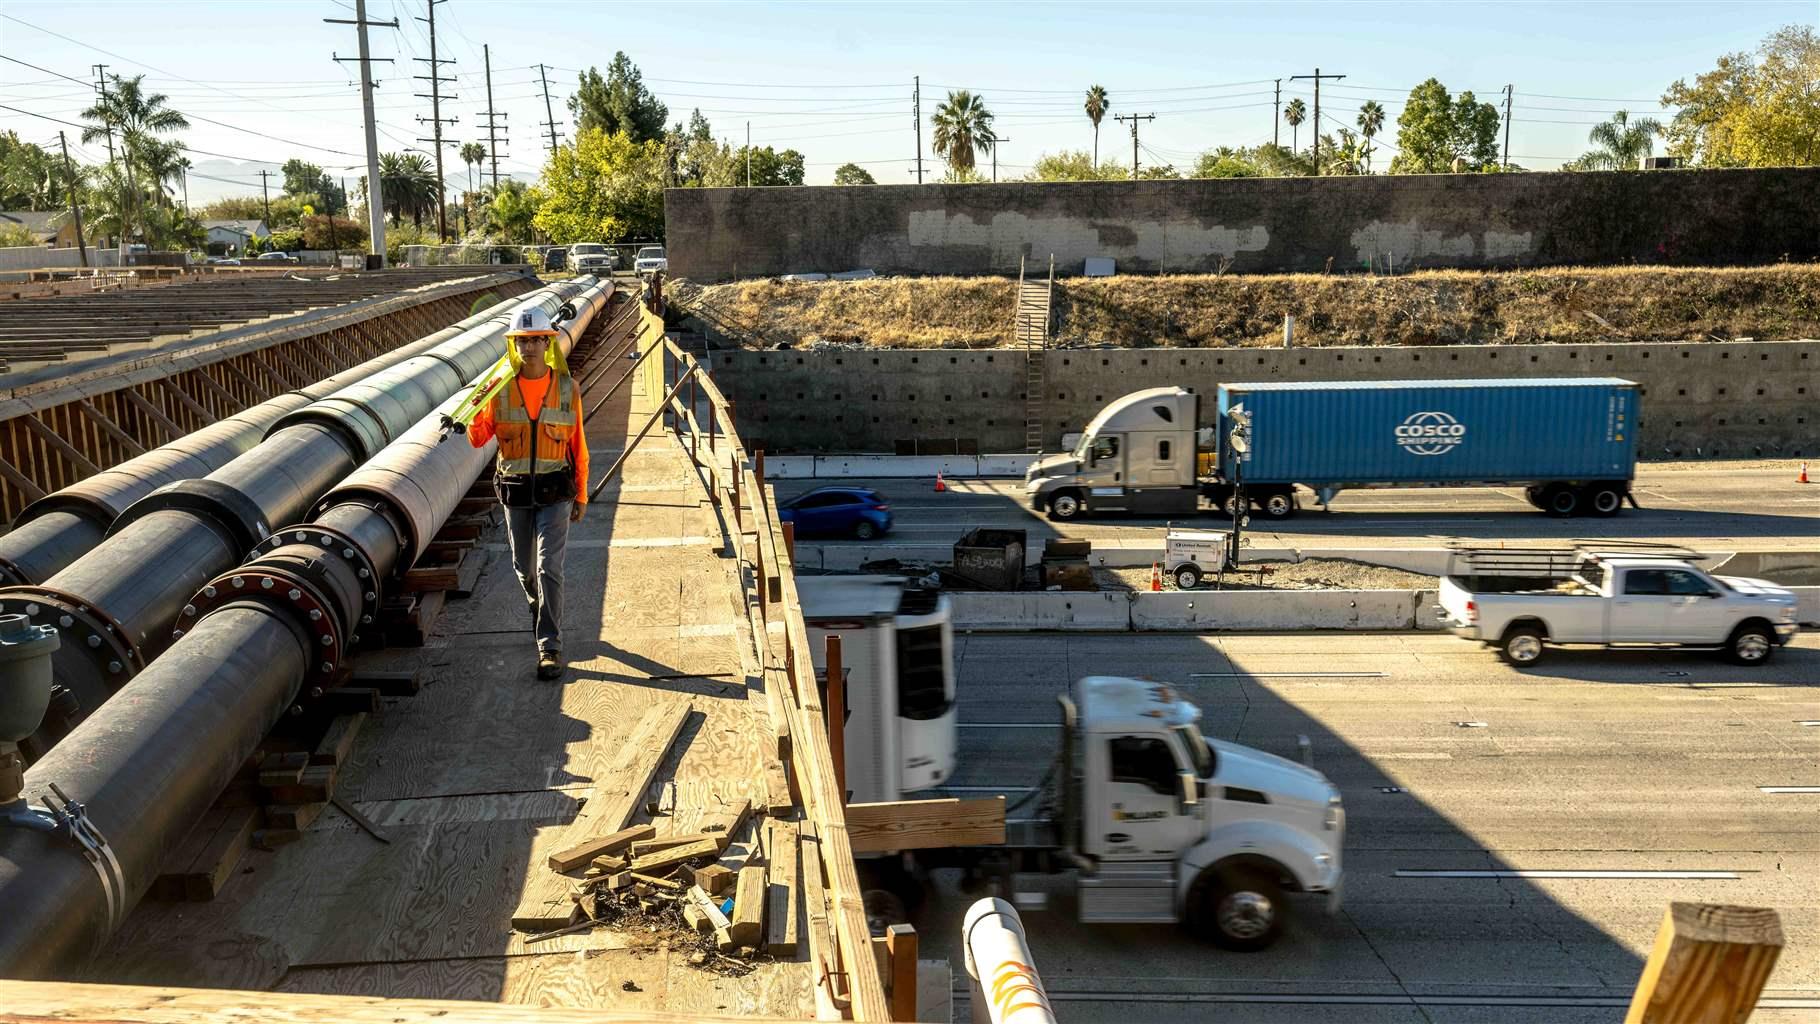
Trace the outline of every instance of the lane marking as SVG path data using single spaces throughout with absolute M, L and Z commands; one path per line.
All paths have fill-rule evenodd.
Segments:
M 1051 723 L 958 723 L 956 728 L 965 729 L 1055 729 L 1060 728 L 1059 724 Z
M 931 787 L 933 791 L 963 793 L 983 793 L 988 794 L 1011 793 L 1023 793 L 1035 791 L 1035 787 L 1027 786 L 940 786 Z
M 1189 678 L 1385 678 L 1387 673 L 1380 671 L 1366 671 L 1346 672 L 1342 671 L 1326 672 L 1223 672 L 1189 673 Z
M 1404 752 L 1400 753 L 1366 754 L 1368 758 L 1375 760 L 1453 760 L 1453 754 L 1445 752 Z
M 1779 795 L 1804 794 L 1820 794 L 1820 786 L 1758 786 L 1759 791 L 1766 794 Z
M 1820 727 L 1820 720 L 1796 720 L 1795 724 L 1806 727 Z
M 1458 727 L 1472 729 L 1477 728 L 1488 728 L 1488 723 L 1481 721 L 1457 721 L 1453 723 Z
M 1396 869 L 1392 876 L 1400 878 L 1465 879 L 1602 879 L 1625 880 L 1658 879 L 1707 879 L 1730 880 L 1740 879 L 1741 875 L 1735 871 L 1612 870 L 1500 869 L 1483 870 L 1475 869 Z
M 1414 995 L 1255 993 L 1139 993 L 1128 991 L 1098 990 L 1057 991 L 1052 987 L 1045 992 L 1050 1002 L 1196 1004 L 1275 1004 L 1388 1006 L 1433 1006 L 1535 1008 L 1623 1008 L 1630 1004 L 1631 996 Z M 1820 999 L 1786 998 L 1761 998 L 1756 1005 L 1764 1009 L 1820 1009 Z M 956 988 L 955 997 L 962 1002 L 970 998 L 969 988 Z

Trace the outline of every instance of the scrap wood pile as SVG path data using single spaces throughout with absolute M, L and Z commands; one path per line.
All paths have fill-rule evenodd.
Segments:
M 564 833 L 560 848 L 546 859 L 548 871 L 531 879 L 511 925 L 529 933 L 526 944 L 606 926 L 630 933 L 683 934 L 697 950 L 689 962 L 704 969 L 735 976 L 750 972 L 754 963 L 775 957 L 794 958 L 798 948 L 803 905 L 798 882 L 805 875 L 819 879 L 815 856 L 804 865 L 797 824 L 781 817 L 767 817 L 743 796 L 717 807 L 676 807 L 674 797 L 643 805 L 651 817 L 665 816 L 672 823 L 693 819 L 698 828 L 659 835 L 659 825 L 628 823 L 690 711 L 686 705 L 649 711 L 620 752 L 628 788 L 590 799 Z

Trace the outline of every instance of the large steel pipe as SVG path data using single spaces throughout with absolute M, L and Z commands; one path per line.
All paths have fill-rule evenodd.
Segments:
M 28 505 L 14 521 L 14 529 L 0 538 L 0 585 L 43 583 L 99 544 L 115 520 L 131 505 L 161 487 L 180 481 L 204 477 L 256 446 L 279 419 L 356 382 L 417 355 L 509 311 L 523 300 L 514 298 L 499 302 L 457 323 L 305 387 L 285 393 L 98 473 Z
M 0 977 L 37 978 L 68 970 L 99 947 L 148 888 L 170 849 L 181 841 L 326 661 L 341 657 L 385 578 L 411 565 L 416 553 L 450 512 L 491 453 L 455 438 L 439 443 L 440 415 L 460 401 L 453 396 L 322 501 L 322 515 L 269 538 L 248 562 L 215 578 L 197 596 L 198 614 L 169 650 L 135 680 L 128 698 L 109 702 L 27 771 L 25 793 L 36 801 L 54 784 L 86 806 L 90 820 L 109 842 L 125 897 L 111 906 L 95 871 L 75 848 L 43 833 L 0 830 Z M 603 284 L 576 298 L 575 337 L 603 304 L 611 287 Z
M 179 616 L 199 588 L 277 530 L 303 519 L 319 496 L 499 358 L 512 310 L 535 304 L 550 313 L 583 287 L 573 282 L 542 289 L 505 311 L 422 352 L 279 418 L 265 441 L 204 478 L 169 484 L 134 503 L 117 517 L 106 540 L 44 583 L 0 589 L 0 612 L 15 610 L 63 630 L 64 643 L 53 667 L 58 691 L 43 728 L 24 746 L 29 757 L 41 756 L 63 733 L 102 704 L 162 651 Z

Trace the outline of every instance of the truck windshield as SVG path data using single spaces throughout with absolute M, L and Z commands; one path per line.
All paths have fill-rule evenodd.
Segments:
M 1214 772 L 1214 761 L 1213 754 L 1196 725 L 1191 724 L 1183 726 L 1174 726 L 1175 731 L 1180 735 L 1193 762 L 1196 775 L 1200 778 L 1211 778 Z

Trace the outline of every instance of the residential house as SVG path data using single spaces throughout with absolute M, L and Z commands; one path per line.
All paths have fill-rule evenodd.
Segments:
M 212 255 L 238 256 L 246 253 L 248 242 L 254 238 L 268 238 L 271 234 L 263 220 L 203 220 L 202 224 L 205 230 L 207 252 Z
M 77 244 L 77 231 L 73 220 L 65 210 L 48 211 L 24 211 L 0 212 L 0 225 L 20 225 L 33 232 L 42 244 L 56 248 L 74 248 Z

